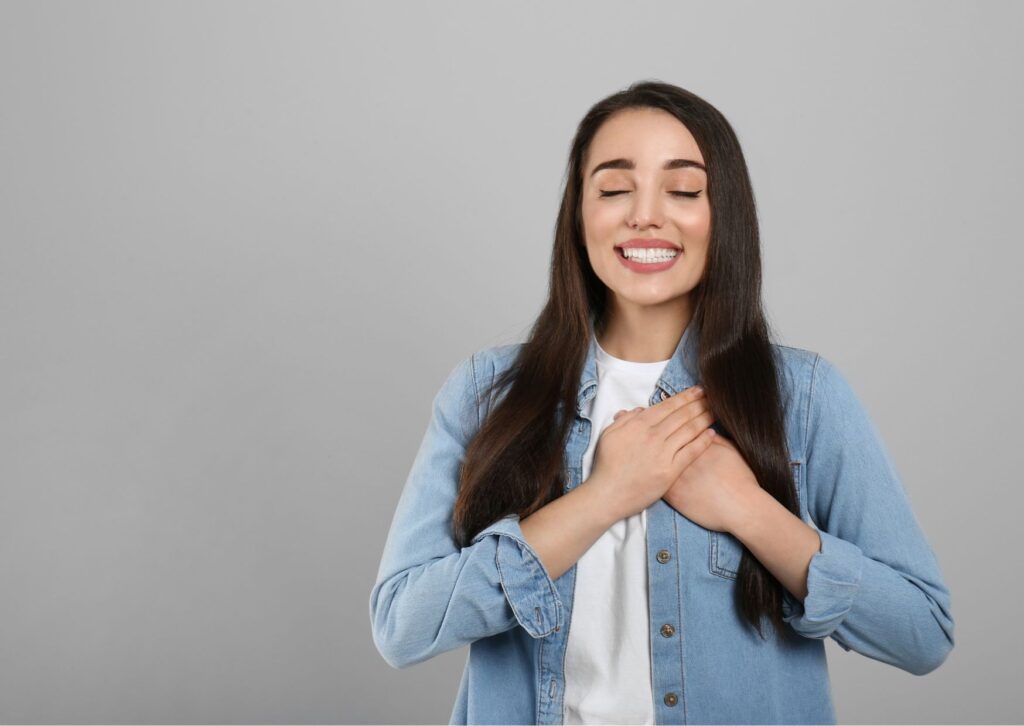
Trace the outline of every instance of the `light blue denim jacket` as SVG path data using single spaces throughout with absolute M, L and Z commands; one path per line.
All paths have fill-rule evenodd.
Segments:
M 950 594 L 878 431 L 839 369 L 814 352 L 776 344 L 772 347 L 780 366 L 787 440 L 802 519 L 818 530 L 822 545 L 810 560 L 806 598 L 802 603 L 784 590 L 785 621 L 802 637 L 787 645 L 771 635 L 764 641 L 737 614 L 733 599 L 742 545 L 732 534 L 704 529 L 660 499 L 647 509 L 647 556 L 654 713 L 658 724 L 765 723 L 836 723 L 823 642 L 829 636 L 842 647 L 922 676 L 944 662 L 954 644 Z M 554 581 L 521 532 L 518 515 L 502 517 L 476 535 L 465 549 L 456 547 L 450 528 L 460 465 L 467 444 L 496 401 L 492 396 L 477 404 L 478 394 L 513 361 L 520 343 L 484 349 L 458 363 L 434 398 L 431 418 L 394 513 L 369 605 L 374 644 L 389 665 L 402 669 L 465 645 L 471 645 L 450 720 L 454 724 L 556 724 L 562 722 L 565 652 L 574 606 L 575 565 Z M 581 413 L 597 390 L 594 329 L 579 387 L 576 418 L 565 452 L 567 491 L 578 485 L 593 423 Z M 688 326 L 655 387 L 650 406 L 696 383 L 696 346 Z

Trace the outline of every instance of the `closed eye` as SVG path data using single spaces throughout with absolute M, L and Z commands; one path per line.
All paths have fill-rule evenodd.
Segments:
M 699 197 L 701 191 L 693 192 L 671 191 L 670 194 L 680 197 L 695 198 Z M 600 197 L 611 197 L 628 192 L 625 190 L 608 190 L 610 191 L 600 190 Z

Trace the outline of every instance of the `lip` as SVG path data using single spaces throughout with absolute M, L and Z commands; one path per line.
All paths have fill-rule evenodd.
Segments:
M 666 270 L 672 267 L 683 254 L 681 250 L 672 258 L 659 263 L 650 263 L 640 262 L 628 259 L 623 255 L 620 249 L 621 246 L 616 246 L 616 256 L 625 267 L 633 271 L 641 273 L 654 273 Z M 666 247 L 674 249 L 680 249 L 672 245 L 650 245 L 648 242 L 647 247 Z M 642 247 L 646 245 L 627 245 L 622 246 Z
M 653 238 L 634 238 L 614 246 L 617 248 L 662 248 L 682 250 L 681 246 L 666 240 Z

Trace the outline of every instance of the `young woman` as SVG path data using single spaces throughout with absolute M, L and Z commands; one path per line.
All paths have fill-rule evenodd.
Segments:
M 400 669 L 469 643 L 470 649 L 451 723 L 835 723 L 823 639 L 920 676 L 940 666 L 954 645 L 950 595 L 888 453 L 863 405 L 836 366 L 817 353 L 772 342 L 762 307 L 759 235 L 751 184 L 737 138 L 727 120 L 708 102 L 671 84 L 642 81 L 597 103 L 581 121 L 573 142 L 553 250 L 549 298 L 526 342 L 481 350 L 457 364 L 433 401 L 432 418 L 398 503 L 369 603 L 374 642 L 387 663 Z

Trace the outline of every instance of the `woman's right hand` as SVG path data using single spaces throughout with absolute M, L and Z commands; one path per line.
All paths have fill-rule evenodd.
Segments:
M 637 408 L 616 413 L 614 422 L 604 429 L 597 443 L 588 484 L 603 490 L 602 496 L 615 515 L 616 521 L 639 513 L 662 497 L 687 467 L 710 445 L 714 432 L 710 427 L 714 419 L 702 390 L 695 385 L 648 408 Z

